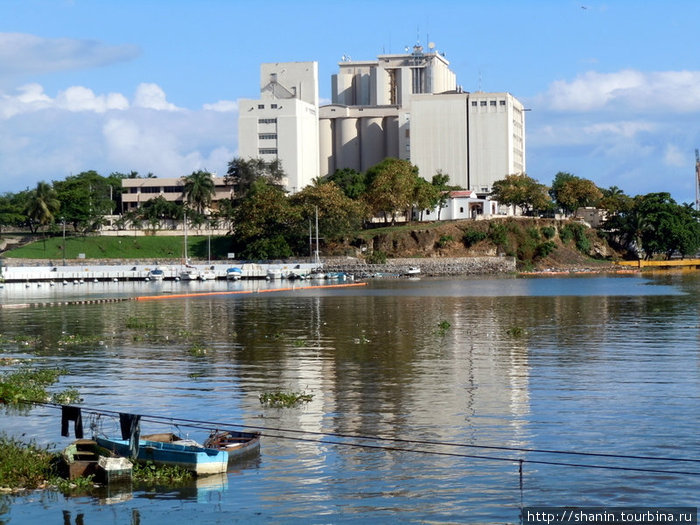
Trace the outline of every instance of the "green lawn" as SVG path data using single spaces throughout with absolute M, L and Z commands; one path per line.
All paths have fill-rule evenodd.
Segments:
M 104 236 L 66 237 L 65 259 L 77 259 L 79 254 L 84 253 L 86 259 L 113 259 L 123 258 L 146 259 L 175 259 L 183 257 L 183 236 L 163 237 L 150 236 L 142 237 L 126 236 L 120 237 Z M 47 259 L 56 263 L 63 259 L 63 238 L 59 236 L 37 241 L 21 247 L 4 252 L 1 256 L 7 258 Z M 208 236 L 188 236 L 188 254 L 190 258 L 208 259 Z M 219 237 L 211 236 L 211 259 L 225 259 L 231 250 L 231 238 L 223 236 Z

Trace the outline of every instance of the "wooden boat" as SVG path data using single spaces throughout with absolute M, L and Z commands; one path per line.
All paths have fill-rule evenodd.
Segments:
M 209 437 L 204 441 L 203 446 L 207 448 L 225 452 L 228 456 L 228 463 L 232 463 L 240 458 L 254 455 L 259 453 L 260 449 L 260 434 L 256 432 L 222 431 L 212 431 Z M 191 443 L 191 441 L 182 438 L 172 433 L 161 433 L 142 436 L 144 439 L 168 443 Z
M 213 431 L 204 443 L 205 447 L 212 448 L 225 451 L 228 455 L 228 463 L 234 463 L 237 459 L 259 453 L 260 449 L 260 432 L 248 432 L 230 431 Z
M 206 448 L 192 441 L 184 440 L 177 442 L 156 441 L 143 436 L 139 441 L 139 448 L 136 460 L 140 462 L 151 462 L 161 465 L 177 466 L 190 471 L 197 475 L 219 474 L 226 471 L 228 463 L 228 456 L 226 452 L 210 448 Z M 95 438 L 99 445 L 123 457 L 129 457 L 130 453 L 129 440 L 101 437 Z
M 63 475 L 68 479 L 72 480 L 97 474 L 98 461 L 100 456 L 110 456 L 110 451 L 99 446 L 96 441 L 88 439 L 79 439 L 67 446 L 63 451 L 61 457 L 61 466 Z

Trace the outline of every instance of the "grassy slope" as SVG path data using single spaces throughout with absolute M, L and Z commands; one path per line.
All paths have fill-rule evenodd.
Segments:
M 66 259 L 76 259 L 80 253 L 84 253 L 87 259 L 116 259 L 120 258 L 139 259 L 175 259 L 183 257 L 183 237 L 179 236 L 171 237 L 157 237 L 153 236 L 139 237 L 128 236 L 116 237 L 88 236 L 84 237 L 70 237 L 66 239 L 65 255 Z M 37 241 L 27 245 L 7 251 L 2 254 L 2 258 L 14 258 L 45 259 L 59 262 L 63 257 L 63 237 L 53 237 Z M 195 258 L 207 258 L 208 251 L 207 244 L 209 239 L 205 236 L 188 236 L 188 256 Z M 230 238 L 224 237 L 211 237 L 211 253 L 212 259 L 225 259 L 230 249 Z

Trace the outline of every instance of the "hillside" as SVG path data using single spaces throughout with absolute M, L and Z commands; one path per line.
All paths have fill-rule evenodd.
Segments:
M 518 268 L 526 270 L 590 268 L 598 268 L 607 266 L 620 257 L 596 231 L 575 221 L 531 218 L 504 218 L 478 221 L 468 220 L 426 224 L 418 223 L 393 227 L 382 227 L 365 231 L 347 245 L 328 246 L 330 253 L 349 255 L 352 250 L 358 255 L 376 252 L 381 252 L 390 258 L 420 257 L 459 257 L 508 255 L 518 257 Z

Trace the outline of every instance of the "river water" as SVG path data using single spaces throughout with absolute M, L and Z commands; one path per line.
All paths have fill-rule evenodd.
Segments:
M 46 490 L 19 496 L 0 496 L 0 523 L 84 524 L 277 523 L 518 523 L 521 505 L 632 506 L 699 505 L 700 477 L 698 424 L 700 417 L 700 279 L 697 273 L 673 273 L 654 276 L 376 280 L 359 287 L 264 291 L 268 283 L 98 283 L 60 287 L 9 285 L 0 290 L 1 304 L 228 291 L 252 292 L 157 300 L 0 309 L 0 357 L 32 358 L 36 367 L 63 367 L 70 371 L 54 388 L 78 387 L 85 407 L 235 425 L 263 430 L 261 456 L 237 465 L 224 476 L 201 479 L 183 488 L 141 488 L 94 497 L 66 497 Z M 60 410 L 38 407 L 22 413 L 3 411 L 0 432 L 61 448 L 72 439 L 60 437 Z M 313 394 L 311 402 L 292 409 L 261 406 L 259 394 L 278 390 Z M 143 433 L 173 430 L 199 440 L 207 436 L 196 428 L 142 424 Z M 697 460 L 692 462 L 545 453 L 540 450 Z M 118 421 L 85 421 L 106 434 L 118 435 Z

